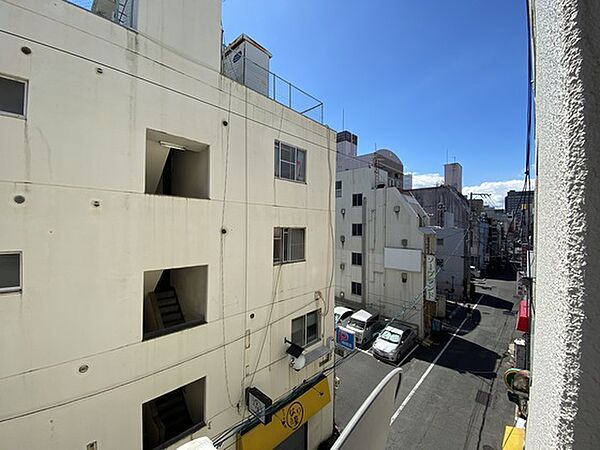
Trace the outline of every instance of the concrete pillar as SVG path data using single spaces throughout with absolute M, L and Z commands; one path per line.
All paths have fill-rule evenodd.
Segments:
M 538 147 L 537 162 L 536 259 L 535 316 L 533 343 L 532 382 L 526 443 L 532 449 L 576 448 L 580 449 L 597 448 L 600 437 L 600 297 L 600 121 L 600 2 L 596 0 L 534 0 L 537 92 L 536 111 Z

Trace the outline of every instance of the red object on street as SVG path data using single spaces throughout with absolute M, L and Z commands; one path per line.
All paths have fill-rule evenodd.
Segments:
M 521 300 L 519 307 L 519 311 L 516 326 L 517 331 L 528 332 L 529 330 L 529 309 L 527 300 Z

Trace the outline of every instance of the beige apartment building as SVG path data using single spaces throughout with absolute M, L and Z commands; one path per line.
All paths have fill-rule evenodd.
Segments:
M 314 449 L 332 433 L 331 375 L 335 153 L 335 135 L 330 129 L 282 104 L 222 74 L 221 0 L 178 0 L 94 1 L 89 10 L 62 0 L 0 1 L 0 448 L 81 450 L 173 448 L 200 435 L 239 449 L 296 448 Z M 263 425 L 264 415 L 252 416 L 247 407 L 247 388 L 257 389 L 274 402 L 269 410 L 282 418 Z M 302 365 L 288 354 L 291 342 L 303 349 Z
M 355 310 L 365 309 L 374 314 L 398 318 L 417 326 L 421 337 L 429 332 L 432 318 L 437 315 L 436 276 L 436 237 L 434 229 L 429 226 L 429 217 L 412 195 L 401 190 L 402 182 L 402 163 L 394 153 L 388 150 L 382 150 L 366 155 L 356 156 L 356 144 L 352 144 L 353 134 L 341 131 L 337 137 L 338 150 L 336 182 L 336 304 L 347 306 Z

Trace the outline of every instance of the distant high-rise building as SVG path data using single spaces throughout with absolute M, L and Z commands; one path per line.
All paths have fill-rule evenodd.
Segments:
M 444 184 L 454 187 L 459 193 L 462 193 L 462 166 L 458 163 L 448 163 L 444 165 Z
M 403 177 L 403 189 L 405 190 L 409 190 L 413 188 L 413 175 L 411 174 L 404 174 Z
M 522 205 L 527 205 L 527 208 L 532 207 L 534 200 L 534 191 L 518 191 L 512 190 L 507 193 L 505 200 L 505 212 L 508 214 L 512 214 L 516 211 L 522 209 Z

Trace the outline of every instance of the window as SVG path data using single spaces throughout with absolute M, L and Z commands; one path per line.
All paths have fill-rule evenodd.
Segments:
M 143 450 L 169 447 L 173 444 L 197 431 L 205 426 L 205 406 L 206 378 L 202 378 L 166 393 L 143 404 L 142 409 L 143 431 Z
M 342 182 L 343 181 L 339 180 L 337 181 L 336 182 L 336 197 L 338 198 L 342 197 Z
M 362 224 L 360 223 L 353 223 L 352 226 L 352 235 L 355 236 L 362 236 Z
M 352 265 L 355 265 L 362 266 L 362 253 L 357 253 L 353 252 L 352 255 Z
M 0 76 L 0 112 L 9 115 L 21 117 L 25 117 L 26 91 L 27 83 L 23 81 L 7 78 Z
M 353 194 L 352 197 L 352 206 L 362 206 L 363 200 L 362 192 L 357 194 Z
M 443 246 L 444 244 L 444 239 L 438 238 L 437 241 L 437 246 Z
M 311 345 L 319 340 L 319 323 L 320 311 L 316 310 L 305 315 L 299 317 L 292 320 L 291 341 L 295 344 L 302 347 L 306 347 Z
M 306 182 L 306 151 L 278 141 L 275 141 L 275 176 L 278 178 L 302 182 Z
M 207 289 L 208 265 L 148 271 L 144 273 L 143 322 L 143 340 L 147 340 L 186 329 L 206 323 L 207 302 L 208 298 Z
M 305 260 L 305 228 L 286 228 L 276 227 L 274 228 L 273 243 L 273 263 L 277 264 L 301 261 Z
M 352 294 L 360 296 L 362 295 L 362 284 L 357 282 L 352 282 L 351 286 L 351 290 Z
M 17 292 L 21 290 L 21 253 L 15 253 L 0 253 L 0 293 L 13 292 Z
M 438 268 L 443 268 L 444 266 L 444 259 L 442 258 L 437 258 L 436 260 L 436 264 Z

